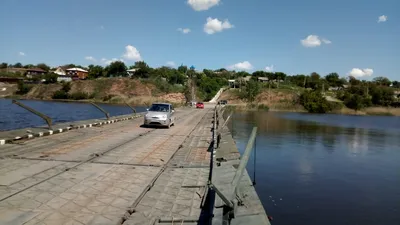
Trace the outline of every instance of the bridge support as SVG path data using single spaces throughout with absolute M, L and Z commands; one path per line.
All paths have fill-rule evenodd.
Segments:
M 110 117 L 109 113 L 99 106 L 93 102 L 90 103 L 102 112 L 104 113 L 108 121 L 110 118 Z
M 52 119 L 48 116 L 30 107 L 23 104 L 22 103 L 15 100 L 12 100 L 12 103 L 17 105 L 25 109 L 42 118 L 47 123 L 49 130 L 52 130 Z
M 135 116 L 137 112 L 135 108 L 130 105 L 125 101 L 123 102 L 130 108 L 132 108 L 130 109 L 134 112 Z

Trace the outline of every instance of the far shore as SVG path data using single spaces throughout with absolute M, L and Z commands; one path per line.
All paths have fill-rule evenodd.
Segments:
M 46 99 L 28 98 L 21 96 L 13 95 L 15 96 L 1 97 L 0 98 L 1 99 L 27 100 L 36 101 L 44 101 L 53 102 L 74 103 L 83 103 L 85 104 L 93 102 L 94 103 L 104 104 L 111 105 L 127 106 L 127 104 L 132 107 L 148 107 L 147 101 L 142 101 L 141 97 L 135 101 L 134 97 L 133 99 L 128 99 L 126 104 L 121 98 L 119 101 L 103 101 L 99 99 L 85 99 L 81 100 L 63 99 Z M 176 106 L 180 106 L 184 104 L 182 103 L 172 103 L 170 104 L 175 104 Z M 140 104 L 134 104 L 135 102 L 140 102 Z
M 308 113 L 304 108 L 299 105 L 286 106 L 274 105 L 270 106 L 267 104 L 262 104 L 254 103 L 252 107 L 249 104 L 245 103 L 229 104 L 228 102 L 228 106 L 234 107 L 238 111 L 260 111 L 283 112 L 289 112 Z M 386 107 L 369 107 L 358 111 L 350 109 L 345 107 L 340 110 L 335 110 L 326 114 L 356 115 L 367 116 L 400 116 L 400 108 Z

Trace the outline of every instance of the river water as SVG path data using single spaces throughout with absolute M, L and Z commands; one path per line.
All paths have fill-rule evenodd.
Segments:
M 296 113 L 250 112 L 234 114 L 232 121 L 229 125 L 233 131 L 233 135 L 239 149 L 243 152 L 253 125 L 258 127 L 258 135 L 256 141 L 256 190 L 268 214 L 273 217 L 272 225 L 379 225 L 400 225 L 400 117 L 326 115 L 319 115 Z M 254 167 L 253 158 L 251 158 L 248 165 L 249 174 L 253 177 Z
M 92 119 L 105 118 L 104 114 L 92 105 L 88 103 L 78 103 L 66 102 L 44 101 L 21 100 L 22 103 L 52 118 L 54 124 L 57 123 L 67 122 Z M 21 107 L 12 103 L 11 99 L 0 99 L 0 131 L 17 129 L 31 127 L 41 126 L 46 124 L 44 120 Z M 110 113 L 110 116 L 115 116 L 127 114 L 131 114 L 132 110 L 127 106 L 103 104 L 97 104 Z M 145 111 L 145 107 L 136 107 L 137 112 L 141 112 Z

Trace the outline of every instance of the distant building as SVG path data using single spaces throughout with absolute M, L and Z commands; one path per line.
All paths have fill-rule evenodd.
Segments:
M 67 75 L 58 75 L 57 80 L 57 82 L 62 82 L 60 81 L 68 82 L 72 81 L 72 77 L 71 77 Z
M 246 82 L 249 82 L 251 80 L 252 76 L 247 76 L 242 79 Z
M 128 75 L 131 77 L 133 76 L 138 69 L 139 68 L 135 68 L 127 70 Z
M 230 88 L 235 88 L 236 86 L 236 80 L 232 79 L 230 79 L 229 81 L 228 79 L 229 85 Z
M 270 80 L 266 77 L 259 77 L 257 78 L 259 82 L 267 82 Z
M 28 68 L 30 69 L 26 69 L 26 77 L 28 78 L 32 78 L 43 75 L 47 73 L 46 71 L 40 68 Z
M 51 71 L 54 73 L 60 76 L 66 75 L 66 69 L 68 68 L 60 66 L 55 69 L 57 70 Z
M 66 70 L 66 75 L 72 78 L 72 80 L 82 80 L 86 79 L 88 75 L 88 71 L 85 70 L 80 68 L 71 68 Z

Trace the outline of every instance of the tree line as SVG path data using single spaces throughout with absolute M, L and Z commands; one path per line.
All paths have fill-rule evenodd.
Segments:
M 128 77 L 127 69 L 135 69 L 134 75 L 131 77 L 152 82 L 162 91 L 166 92 L 179 91 L 189 94 L 189 86 L 194 84 L 198 95 L 204 100 L 208 100 L 212 98 L 220 88 L 228 85 L 228 80 L 233 79 L 240 83 L 240 87 L 243 91 L 241 96 L 250 102 L 254 101 L 258 93 L 262 91 L 263 86 L 257 82 L 259 77 L 264 77 L 268 79 L 268 87 L 273 88 L 299 88 L 303 90 L 304 96 L 309 95 L 313 95 L 309 98 L 304 98 L 300 99 L 302 102 L 312 100 L 316 102 L 326 103 L 324 100 L 316 101 L 322 94 L 330 90 L 334 92 L 336 97 L 344 102 L 342 103 L 350 108 L 358 110 L 372 105 L 385 106 L 396 106 L 397 102 L 393 91 L 400 88 L 400 82 L 396 81 L 391 81 L 385 77 L 377 77 L 370 81 L 356 79 L 355 77 L 340 77 L 338 73 L 332 73 L 322 76 L 315 72 L 308 75 L 301 74 L 293 75 L 288 75 L 282 72 L 275 72 L 257 71 L 250 73 L 243 71 L 230 71 L 224 68 L 215 70 L 205 69 L 200 72 L 189 68 L 184 65 L 173 68 L 165 66 L 154 68 L 150 67 L 146 62 L 142 61 L 135 62 L 134 65 L 128 66 L 123 61 L 115 61 L 104 67 L 99 65 L 89 65 L 88 67 L 72 64 L 67 64 L 62 67 L 67 68 L 78 67 L 88 71 L 88 79 L 94 79 L 112 77 Z M 47 83 L 53 83 L 57 82 L 57 75 L 49 72 L 57 68 L 52 68 L 44 63 L 23 65 L 19 63 L 12 64 L 0 63 L 0 76 L 8 76 L 4 69 L 9 68 L 40 68 L 48 72 L 42 79 Z M 246 77 L 250 77 L 250 81 L 244 81 Z M 329 107 L 321 107 L 325 109 L 329 109 Z M 187 81 L 191 79 L 193 83 Z

